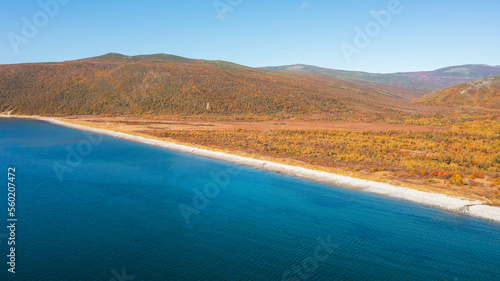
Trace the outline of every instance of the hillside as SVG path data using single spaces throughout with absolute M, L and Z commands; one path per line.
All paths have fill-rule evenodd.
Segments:
M 416 72 L 406 72 L 383 74 L 330 69 L 300 64 L 292 65 L 268 67 L 263 68 L 283 72 L 307 74 L 366 84 L 382 87 L 388 85 L 402 87 L 401 91 L 405 92 L 411 89 L 423 93 L 428 93 L 442 89 L 451 86 L 495 75 L 500 75 L 500 66 L 476 65 L 465 65 L 448 67 L 432 71 Z
M 426 93 L 443 88 L 439 85 L 425 82 L 418 79 L 397 74 L 382 74 L 353 71 L 338 70 L 300 64 L 295 64 L 295 65 L 263 67 L 263 69 L 293 73 L 308 74 L 318 75 L 324 77 L 360 83 L 381 87 L 385 87 L 389 85 L 399 87 L 401 87 L 401 91 L 412 91 L 420 96 L 425 95 L 422 93 Z
M 435 92 L 429 95 L 415 101 L 415 103 L 444 106 L 476 106 L 496 109 L 500 109 L 500 75 L 480 79 L 470 82 L 446 88 Z
M 162 54 L 139 56 L 127 56 L 112 53 L 103 56 L 67 62 L 6 65 L 0 65 L 0 112 L 11 111 L 16 114 L 63 116 L 68 115 L 108 115 L 113 116 L 126 115 L 135 116 L 176 114 L 181 115 L 208 115 L 257 114 L 265 115 L 288 114 L 398 114 L 402 111 L 410 111 L 414 110 L 408 102 L 418 96 L 415 92 L 410 91 L 402 92 L 399 88 L 387 86 L 381 87 L 336 79 L 289 74 L 247 67 L 227 62 L 217 61 L 194 60 L 175 56 Z
M 425 82 L 439 85 L 445 87 L 460 84 L 478 79 L 496 75 L 500 75 L 500 66 L 476 65 L 462 65 L 460 66 L 455 66 L 438 69 L 438 70 L 422 72 L 416 72 L 396 73 L 396 75 L 402 76 L 419 80 Z

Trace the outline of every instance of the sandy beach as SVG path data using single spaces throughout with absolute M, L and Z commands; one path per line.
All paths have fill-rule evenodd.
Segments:
M 53 118 L 41 117 L 22 116 L 0 115 L 0 117 L 9 118 L 28 118 L 46 121 L 54 124 L 76 129 L 102 134 L 165 148 L 231 162 L 260 169 L 281 173 L 334 185 L 354 189 L 413 202 L 446 210 L 452 212 L 498 222 L 500 222 L 500 208 L 492 206 L 485 205 L 480 201 L 446 195 L 438 193 L 426 192 L 406 187 L 392 185 L 385 183 L 377 182 L 308 169 L 306 168 L 282 164 L 264 160 L 255 159 L 227 153 L 198 148 L 180 144 L 148 138 L 117 132 L 68 123 Z

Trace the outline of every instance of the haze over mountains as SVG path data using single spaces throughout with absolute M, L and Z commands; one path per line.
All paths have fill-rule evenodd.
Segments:
M 500 67 L 481 66 L 477 65 L 454 67 L 428 72 L 381 74 L 335 70 L 303 65 L 261 68 L 253 68 L 223 61 L 196 60 L 165 54 L 130 56 L 111 53 L 102 56 L 66 62 L 0 65 L 0 112 L 10 112 L 14 114 L 45 115 L 57 116 L 68 115 L 128 115 L 133 116 L 156 115 L 223 115 L 246 114 L 273 115 L 285 114 L 300 115 L 327 114 L 337 116 L 353 114 L 380 114 L 385 116 L 428 111 L 427 102 L 412 103 L 412 101 L 453 81 L 468 81 L 473 77 L 500 72 Z

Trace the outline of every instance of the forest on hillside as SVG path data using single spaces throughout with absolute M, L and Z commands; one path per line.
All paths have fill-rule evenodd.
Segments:
M 397 114 L 413 110 L 409 102 L 418 95 L 409 90 L 391 86 L 377 87 L 345 81 L 298 75 L 287 75 L 267 70 L 255 69 L 228 63 L 182 59 L 169 59 L 135 58 L 124 62 L 118 56 L 105 59 L 89 59 L 71 62 L 7 65 L 0 66 L 0 112 L 11 111 L 15 114 L 55 116 L 82 115 L 118 116 L 199 115 L 213 115 L 254 114 L 268 115 L 291 114 L 327 114 L 336 115 L 359 114 Z

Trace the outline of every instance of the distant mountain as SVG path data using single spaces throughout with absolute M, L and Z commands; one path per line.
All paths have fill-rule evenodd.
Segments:
M 416 79 L 427 83 L 436 84 L 446 87 L 463 83 L 490 76 L 500 75 L 500 66 L 476 65 L 472 64 L 470 65 L 465 65 L 442 68 L 434 71 L 421 72 L 417 72 L 395 73 L 398 75 Z
M 376 84 L 371 85 L 331 78 L 314 77 L 253 68 L 222 61 L 195 60 L 176 56 L 163 54 L 132 56 L 111 53 L 98 57 L 65 62 L 4 65 L 0 65 L 0 112 L 11 111 L 17 114 L 62 116 L 94 114 L 99 115 L 162 115 L 173 114 L 184 115 L 277 114 L 360 114 L 391 113 L 414 110 L 410 102 L 420 93 L 404 91 L 397 87 Z
M 386 74 L 382 74 L 352 71 L 347 71 L 330 69 L 300 64 L 293 65 L 270 67 L 264 67 L 264 69 L 294 73 L 306 73 L 343 80 L 380 86 L 380 84 L 385 84 L 413 89 L 421 92 L 428 93 L 453 85 L 455 85 L 490 76 L 500 75 L 500 66 L 476 65 L 471 65 L 453 66 L 432 71 L 420 72 L 405 72 Z
M 299 64 L 294 65 L 267 67 L 262 68 L 264 69 L 294 73 L 301 73 L 305 74 L 307 73 L 320 76 L 366 84 L 375 86 L 388 85 L 407 88 L 402 90 L 414 89 L 413 90 L 421 92 L 420 96 L 438 89 L 443 88 L 440 85 L 427 82 L 411 77 L 398 74 L 382 74 L 353 71 L 349 71 L 330 69 L 307 65 Z
M 443 106 L 478 106 L 482 107 L 500 109 L 500 75 L 494 76 L 480 79 L 446 88 L 432 93 L 415 101 L 415 103 Z

